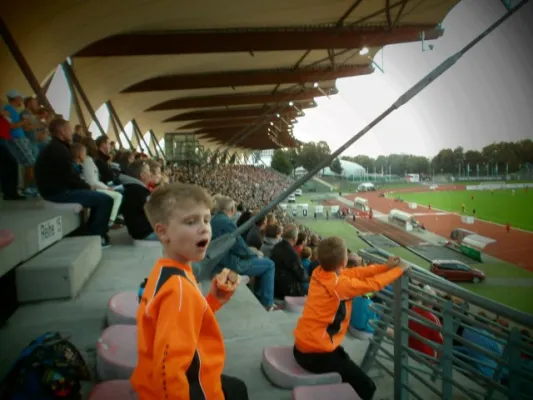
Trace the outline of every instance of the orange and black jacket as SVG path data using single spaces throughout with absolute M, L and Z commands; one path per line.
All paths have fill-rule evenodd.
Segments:
M 131 378 L 131 382 L 140 400 L 158 400 L 162 399 L 175 400 L 225 400 L 221 385 L 221 379 L 225 358 L 223 338 L 214 314 L 220 307 L 220 303 L 211 295 L 203 296 L 193 275 L 192 268 L 171 259 L 162 258 L 157 261 L 149 277 L 143 293 L 137 314 L 138 341 L 138 364 Z
M 341 343 L 345 335 L 350 322 L 352 303 L 351 299 L 368 293 L 379 291 L 402 275 L 402 270 L 398 268 L 388 269 L 387 265 L 375 265 L 375 266 L 352 268 L 345 268 L 340 273 L 324 271 L 320 266 L 316 268 L 311 277 L 308 295 L 302 314 L 294 331 L 295 345 L 300 352 L 309 353 L 322 353 L 334 351 Z

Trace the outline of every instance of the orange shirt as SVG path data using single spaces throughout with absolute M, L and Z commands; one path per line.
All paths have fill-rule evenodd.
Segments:
M 221 304 L 211 295 L 204 297 L 200 291 L 190 266 L 179 263 L 171 259 L 162 258 L 157 261 L 149 277 L 137 313 L 138 341 L 138 364 L 131 378 L 131 382 L 138 395 L 140 400 L 158 400 L 162 399 L 189 400 L 189 383 L 199 381 L 205 400 L 225 400 L 221 385 L 221 376 L 224 366 L 225 354 L 223 338 L 214 314 Z
M 398 268 L 389 269 L 385 264 L 366 267 L 346 268 L 339 273 L 326 271 L 319 267 L 312 273 L 308 294 L 302 314 L 293 333 L 295 337 L 295 346 L 300 352 L 311 353 L 332 352 L 341 344 L 349 325 L 351 314 L 352 298 L 371 292 L 379 291 L 402 275 L 402 270 Z

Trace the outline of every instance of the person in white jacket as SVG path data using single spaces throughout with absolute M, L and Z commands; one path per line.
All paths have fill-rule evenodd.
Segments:
M 97 150 L 94 141 L 91 137 L 86 136 L 82 140 L 81 144 L 84 146 L 85 152 L 83 151 L 76 157 L 79 159 L 74 161 L 81 162 L 81 175 L 84 180 L 96 190 L 109 196 L 113 199 L 113 206 L 110 218 L 110 226 L 114 225 L 122 202 L 122 195 L 107 185 L 100 181 L 98 169 L 91 155 L 94 155 Z

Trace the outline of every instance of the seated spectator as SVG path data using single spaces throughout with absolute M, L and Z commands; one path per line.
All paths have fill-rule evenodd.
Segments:
M 11 140 L 10 123 L 7 118 L 9 118 L 9 112 L 3 110 L 0 114 L 0 187 L 2 190 L 4 200 L 22 200 L 26 198 L 18 194 L 18 165 L 17 160 L 10 147 L 9 142 Z
M 154 232 L 145 213 L 144 207 L 151 193 L 148 188 L 148 184 L 151 180 L 151 176 L 149 167 L 146 161 L 140 160 L 135 160 L 129 167 L 130 174 L 133 179 L 131 183 L 124 183 L 123 203 L 121 209 L 122 214 L 124 218 L 124 222 L 131 237 L 137 240 L 144 240 L 159 241 L 158 237 Z
M 35 167 L 35 175 L 37 187 L 41 196 L 46 200 L 58 203 L 77 203 L 91 210 L 88 222 L 88 234 L 101 236 L 103 248 L 109 246 L 108 225 L 113 205 L 112 198 L 96 191 L 87 183 L 81 179 L 80 175 L 76 172 L 70 150 L 70 143 L 72 139 L 72 128 L 69 122 L 57 117 L 50 124 L 49 129 L 53 139 L 39 154 Z
M 312 249 L 312 255 L 310 261 L 311 261 L 309 267 L 309 276 L 312 276 L 313 271 L 319 266 L 318 255 L 318 246 L 313 248 Z
M 249 210 L 245 210 L 247 211 L 242 212 L 240 217 L 239 218 L 236 223 L 236 226 L 239 227 L 247 221 L 253 216 L 252 212 Z M 243 239 L 246 239 L 249 230 L 248 230 L 241 235 Z
M 219 271 L 224 267 L 228 268 L 242 275 L 246 275 L 252 277 L 259 276 L 259 285 L 256 285 L 255 295 L 268 312 L 279 309 L 274 304 L 274 262 L 268 258 L 264 257 L 262 253 L 258 250 L 253 250 L 248 247 L 240 235 L 238 236 L 236 242 L 227 254 L 222 259 L 217 269 Z M 225 234 L 230 234 L 236 231 L 237 227 L 231 219 L 235 212 L 235 203 L 230 197 L 223 197 L 218 199 L 216 212 L 211 221 L 213 240 Z
M 116 160 L 120 167 L 121 171 L 123 174 L 127 174 L 129 165 L 134 161 L 134 155 L 131 151 L 125 150 L 120 155 Z
M 147 160 L 146 162 L 148 163 L 150 170 L 151 177 L 151 181 L 149 182 L 148 187 L 152 193 L 162 182 L 162 178 L 161 166 L 157 161 L 153 160 Z
M 295 341 L 293 352 L 296 362 L 307 371 L 317 374 L 336 372 L 341 376 L 343 382 L 350 384 L 362 400 L 371 400 L 377 387 L 370 377 L 358 366 L 354 363 L 341 345 L 349 325 L 352 311 L 351 299 L 369 292 L 378 291 L 401 276 L 406 267 L 400 266 L 398 257 L 390 257 L 386 265 L 361 268 L 345 268 L 347 261 L 347 249 L 343 238 L 331 237 L 321 241 L 318 250 L 320 265 L 312 275 L 309 293 L 294 333 Z
M 268 225 L 265 230 L 265 236 L 263 240 L 263 244 L 261 245 L 260 250 L 265 256 L 270 258 L 272 250 L 275 245 L 280 242 L 281 238 L 282 230 L 280 226 L 276 224 L 272 225 Z
M 443 341 L 442 333 L 438 330 L 426 326 L 411 318 L 408 325 L 410 331 L 414 332 L 428 340 L 434 342 L 435 344 L 442 345 Z M 409 336 L 409 347 L 430 357 L 438 359 L 440 355 L 436 349 L 413 336 Z M 440 320 L 436 315 L 429 311 L 416 305 L 414 305 L 411 310 L 422 318 L 427 320 L 439 328 L 442 326 Z M 437 295 L 435 292 L 429 285 L 423 286 L 423 290 L 429 298 L 433 298 Z M 428 301 L 422 300 L 420 304 L 426 308 L 433 309 L 433 304 Z
M 320 241 L 319 237 L 315 234 L 311 234 L 307 245 L 312 249 L 316 248 L 318 245 Z
M 87 136 L 84 129 L 81 125 L 80 126 L 79 124 L 75 126 L 72 141 L 74 143 L 81 143 L 83 138 Z M 88 136 L 91 137 L 93 136 Z
M 302 266 L 306 272 L 307 275 L 310 276 L 310 269 L 311 261 L 310 259 L 312 255 L 312 251 L 310 247 L 306 246 L 302 249 L 301 255 L 300 253 L 301 262 Z
M 115 224 L 122 202 L 122 195 L 113 189 L 115 188 L 105 185 L 99 178 L 99 174 L 93 158 L 96 154 L 96 147 L 94 141 L 91 137 L 86 136 L 82 138 L 81 143 L 72 145 L 72 149 L 74 161 L 77 161 L 82 163 L 81 175 L 84 180 L 98 191 L 109 196 L 113 199 L 113 208 L 110 216 L 109 227 L 119 227 Z
M 501 358 L 503 354 L 503 345 L 498 341 L 494 335 L 487 330 L 471 326 L 466 326 L 463 331 L 462 336 L 468 343 L 474 344 L 488 351 Z M 492 377 L 498 365 L 497 361 L 483 353 L 469 346 L 454 346 L 454 350 L 457 350 L 475 360 L 474 365 L 477 370 L 486 377 Z M 485 314 L 481 311 L 476 318 L 477 319 L 484 324 L 486 325 Z M 507 370 L 505 367 L 503 375 L 507 375 Z
M 98 169 L 100 178 L 101 181 L 110 186 L 117 186 L 121 183 L 115 173 L 110 166 L 110 141 L 108 135 L 103 135 L 98 137 L 95 142 L 97 150 L 97 153 L 95 154 L 94 161 Z
M 302 266 L 299 255 L 295 251 L 294 247 L 299 233 L 298 229 L 295 225 L 289 224 L 284 227 L 281 241 L 272 248 L 271 258 L 275 265 L 275 280 L 274 293 L 276 298 L 282 299 L 286 296 L 305 296 L 307 293 L 309 278 Z
M 252 228 L 248 232 L 246 239 L 246 243 L 249 247 L 253 247 L 259 250 L 261 248 L 263 241 L 264 231 L 266 227 L 266 217 L 261 217 L 263 218 L 258 219 Z
M 299 232 L 298 235 L 298 237 L 294 246 L 294 248 L 299 257 L 304 246 L 306 246 L 307 242 L 307 234 L 303 232 Z

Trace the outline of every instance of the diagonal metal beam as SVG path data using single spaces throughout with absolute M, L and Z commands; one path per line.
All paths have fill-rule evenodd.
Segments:
M 130 151 L 135 151 L 135 149 L 132 142 L 126 133 L 124 126 L 121 121 L 110 99 L 106 103 L 108 109 L 110 114 L 111 118 L 114 119 L 127 141 L 130 147 Z
M 176 75 L 162 76 L 149 79 L 139 82 L 123 90 L 122 93 L 135 93 L 155 91 L 183 90 L 188 89 L 247 86 L 282 84 L 302 84 L 313 82 L 334 80 L 340 78 L 371 74 L 375 70 L 371 64 L 365 65 L 352 65 L 340 67 L 334 70 L 330 68 L 317 68 L 313 70 L 294 70 L 290 69 L 272 70 L 238 71 L 233 71 L 210 73 Z
M 418 41 L 422 32 L 428 37 L 439 37 L 443 33 L 434 25 L 420 25 L 404 26 L 389 30 L 390 26 L 352 27 L 341 24 L 359 4 L 359 0 L 339 19 L 340 23 L 332 27 L 310 27 L 224 30 L 186 31 L 121 34 L 105 38 L 93 43 L 76 53 L 75 57 L 147 56 L 160 55 L 241 52 L 318 50 L 371 47 L 381 47 L 387 45 Z
M 220 120 L 236 118 L 247 118 L 260 116 L 268 108 L 259 106 L 259 107 L 236 108 L 230 109 L 226 108 L 222 109 L 193 111 L 183 113 L 167 118 L 162 122 L 196 121 L 199 120 L 207 120 L 211 119 L 216 120 Z M 273 110 L 274 113 L 281 113 L 293 118 L 297 116 L 297 112 L 291 107 L 287 105 L 278 107 Z

